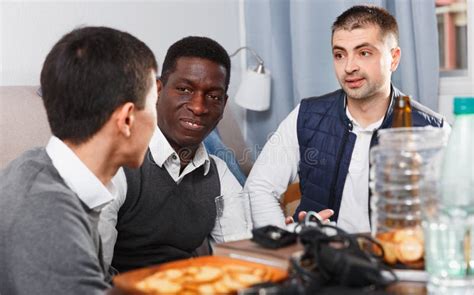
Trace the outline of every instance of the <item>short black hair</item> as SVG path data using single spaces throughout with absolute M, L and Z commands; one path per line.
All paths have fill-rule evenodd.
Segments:
M 383 38 L 390 34 L 392 34 L 397 44 L 399 43 L 399 33 L 397 21 L 386 9 L 380 7 L 369 5 L 357 5 L 359 6 L 354 6 L 345 11 L 339 16 L 337 18 L 332 27 L 332 35 L 338 29 L 351 30 L 363 27 L 369 24 L 377 25 L 380 29 Z
M 117 108 L 127 102 L 133 102 L 138 109 L 144 109 L 146 96 L 153 82 L 150 78 L 151 70 L 157 71 L 157 64 L 154 55 L 147 45 L 128 33 L 105 27 L 84 27 L 76 29 L 65 35 L 55 44 L 45 59 L 41 73 L 41 85 L 43 101 L 52 133 L 61 140 L 68 140 L 76 144 L 83 143 L 100 130 Z
M 167 52 L 163 63 L 162 72 L 160 79 L 165 85 L 170 74 L 176 69 L 177 60 L 182 57 L 194 57 L 201 58 L 212 61 L 224 67 L 226 71 L 225 89 L 227 90 L 229 84 L 231 64 L 230 58 L 226 50 L 218 43 L 212 39 L 206 37 L 194 36 L 188 36 L 178 41 L 171 45 Z

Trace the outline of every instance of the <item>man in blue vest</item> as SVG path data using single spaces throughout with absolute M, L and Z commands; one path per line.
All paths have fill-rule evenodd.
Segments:
M 376 142 L 377 130 L 391 127 L 394 97 L 403 94 L 391 84 L 391 75 L 397 69 L 402 51 L 398 45 L 398 26 L 395 18 L 384 9 L 372 6 L 354 6 L 343 13 L 337 18 L 332 27 L 332 49 L 335 72 L 342 89 L 321 96 L 304 99 L 300 103 L 279 126 L 277 131 L 265 146 L 253 167 L 246 184 L 246 189 L 252 192 L 251 202 L 252 214 L 255 227 L 271 224 L 285 226 L 285 219 L 275 196 L 281 195 L 289 184 L 299 179 L 302 197 L 294 215 L 300 217 L 307 211 L 319 211 L 323 218 L 330 217 L 340 227 L 350 232 L 370 232 L 369 211 L 369 150 Z M 429 125 L 449 128 L 442 117 L 419 103 L 412 101 L 413 126 L 424 126 Z M 291 222 L 291 216 L 286 222 Z

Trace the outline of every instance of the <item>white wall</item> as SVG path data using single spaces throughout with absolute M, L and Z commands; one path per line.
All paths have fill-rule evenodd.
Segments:
M 39 76 L 44 58 L 54 44 L 62 35 L 79 26 L 92 25 L 103 25 L 127 31 L 147 43 L 154 52 L 159 63 L 161 63 L 169 46 L 180 38 L 191 35 L 207 36 L 216 40 L 227 49 L 230 53 L 240 46 L 239 31 L 240 22 L 239 17 L 239 0 L 190 0 L 114 1 L 10 1 L 0 0 L 0 86 L 27 85 L 39 85 Z M 229 94 L 232 97 L 240 80 L 240 63 L 237 57 L 232 60 L 232 77 Z
M 44 58 L 54 44 L 62 35 L 79 26 L 90 25 L 103 25 L 126 31 L 136 36 L 151 47 L 160 65 L 168 47 L 180 38 L 190 35 L 201 35 L 211 37 L 220 43 L 230 52 L 239 47 L 239 19 L 238 0 L 188 0 L 180 1 L 166 0 L 144 1 L 53 1 L 49 2 L 41 1 L 10 1 L 0 0 L 0 51 L 1 57 L 0 80 L 0 86 L 13 85 L 38 85 L 40 72 Z M 240 63 L 234 61 L 234 71 L 240 71 Z M 239 73 L 233 78 L 240 78 Z

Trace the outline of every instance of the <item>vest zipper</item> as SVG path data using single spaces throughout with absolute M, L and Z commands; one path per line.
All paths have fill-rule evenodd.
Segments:
M 336 197 L 335 194 L 337 180 L 338 180 L 341 168 L 340 165 L 342 157 L 343 152 L 345 149 L 348 138 L 351 130 L 352 130 L 353 126 L 352 122 L 349 121 L 347 127 L 348 125 L 348 129 L 345 129 L 342 142 L 341 147 L 338 152 L 336 164 L 337 169 L 336 174 L 332 182 L 331 187 L 329 202 L 328 204 L 330 209 L 334 210 L 334 214 L 330 219 L 333 221 L 337 221 L 340 207 L 337 211 L 335 208 Z

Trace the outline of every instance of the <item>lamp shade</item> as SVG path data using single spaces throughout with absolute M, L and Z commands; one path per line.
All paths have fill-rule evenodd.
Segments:
M 235 102 L 240 106 L 250 110 L 259 111 L 263 111 L 267 110 L 270 106 L 271 82 L 271 78 L 270 73 L 268 70 L 263 73 L 259 73 L 253 70 L 249 69 L 244 75 L 241 82 L 236 94 L 235 98 Z

